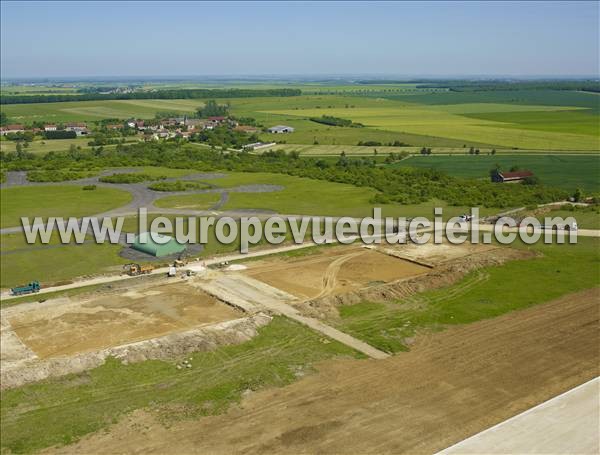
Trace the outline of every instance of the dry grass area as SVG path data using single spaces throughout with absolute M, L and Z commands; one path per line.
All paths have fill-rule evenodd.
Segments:
M 240 317 L 240 313 L 186 283 L 177 283 L 129 290 L 116 294 L 103 295 L 81 301 L 76 299 L 71 300 L 67 298 L 43 303 L 23 304 L 3 311 L 2 317 L 8 322 L 20 341 L 40 359 L 77 354 L 97 350 L 161 336 L 171 333 Z M 5 330 L 3 336 L 8 335 L 11 331 Z
M 468 325 L 460 326 L 419 338 L 411 351 L 382 361 L 356 360 L 335 361 L 321 365 L 318 373 L 286 387 L 266 390 L 248 395 L 242 403 L 225 414 L 181 422 L 164 428 L 150 412 L 138 411 L 108 430 L 87 437 L 75 445 L 58 449 L 60 453 L 334 453 L 433 453 L 599 375 L 598 348 L 600 344 L 598 288 L 562 297 L 548 303 Z
M 303 299 L 312 299 L 331 294 L 341 294 L 376 284 L 380 284 L 418 275 L 429 272 L 429 268 L 390 256 L 379 251 L 358 246 L 341 246 L 317 250 L 314 254 L 304 256 L 287 258 L 283 257 L 276 257 L 247 263 L 248 268 L 245 273 L 254 278 Z

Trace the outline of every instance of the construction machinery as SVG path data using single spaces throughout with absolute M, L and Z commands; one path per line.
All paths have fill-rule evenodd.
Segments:
M 173 267 L 182 267 L 186 265 L 187 265 L 188 261 L 187 255 L 183 251 L 174 262 L 173 265 Z
M 15 288 L 11 288 L 11 292 L 14 296 L 40 292 L 41 287 L 39 281 L 32 281 L 26 285 L 14 287 Z
M 126 264 L 123 268 L 126 273 L 131 276 L 136 276 L 145 274 L 149 274 L 155 268 L 150 265 L 142 265 L 134 263 L 130 264 Z

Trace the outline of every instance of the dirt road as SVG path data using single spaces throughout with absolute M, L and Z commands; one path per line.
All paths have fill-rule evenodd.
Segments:
M 443 332 L 420 336 L 411 351 L 382 360 L 351 360 L 331 362 L 321 365 L 319 372 L 289 386 L 267 390 L 250 395 L 226 414 L 176 423 L 166 429 L 148 412 L 138 412 L 109 429 L 90 436 L 59 452 L 76 453 L 207 453 L 215 454 L 251 453 L 431 453 L 449 446 L 589 380 L 598 375 L 600 337 L 598 288 L 566 296 L 548 303 L 469 325 L 450 328 Z

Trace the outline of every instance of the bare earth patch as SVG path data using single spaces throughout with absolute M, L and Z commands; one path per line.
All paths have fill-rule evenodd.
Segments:
M 248 395 L 239 406 L 222 415 L 175 423 L 167 429 L 158 423 L 151 413 L 138 411 L 106 431 L 96 433 L 71 446 L 58 449 L 59 453 L 295 453 L 430 453 L 444 448 L 576 386 L 598 375 L 600 337 L 598 288 L 565 296 L 548 303 L 468 325 L 455 327 L 417 340 L 411 351 L 381 361 L 365 360 L 334 361 L 321 365 L 317 373 L 287 387 L 267 390 Z

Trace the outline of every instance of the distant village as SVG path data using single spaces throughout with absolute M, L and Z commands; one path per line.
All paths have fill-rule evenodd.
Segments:
M 207 135 L 202 133 L 220 130 L 224 130 L 235 135 L 240 139 L 233 141 L 238 147 L 250 150 L 274 145 L 276 142 L 262 142 L 258 140 L 258 133 L 283 134 L 295 132 L 292 126 L 278 125 L 266 128 L 255 123 L 253 119 L 247 119 L 253 124 L 244 124 L 229 116 L 223 115 L 198 118 L 189 116 L 146 119 L 138 119 L 134 118 L 123 121 L 115 119 L 86 123 L 82 122 L 48 123 L 28 125 L 12 123 L 0 127 L 0 135 L 9 140 L 18 141 L 32 141 L 37 135 L 43 139 L 70 139 L 89 136 L 94 139 L 89 145 L 103 145 L 101 138 L 123 138 L 129 136 L 138 136 L 138 140 L 153 141 L 174 139 L 195 140 L 202 142 L 210 142 Z M 104 143 L 116 143 L 113 139 Z

